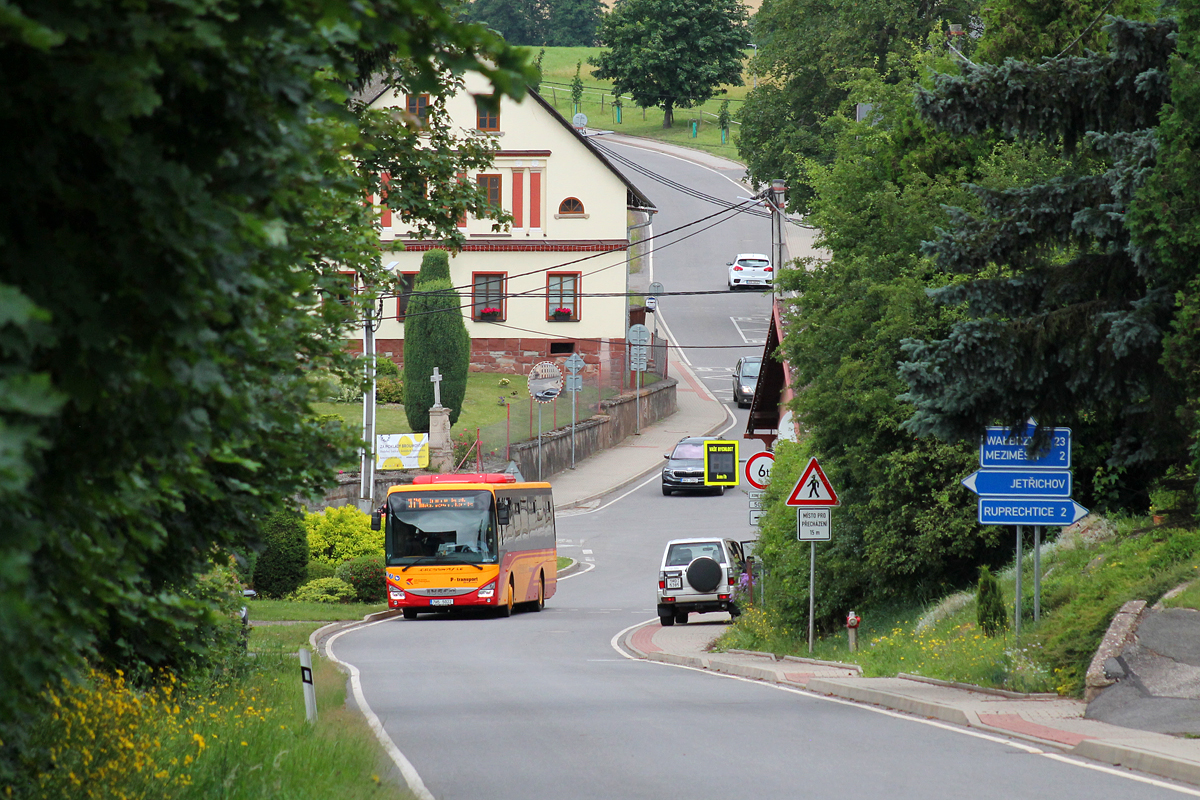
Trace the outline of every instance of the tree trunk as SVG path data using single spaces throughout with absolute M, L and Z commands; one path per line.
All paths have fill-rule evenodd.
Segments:
M 673 124 L 673 106 L 669 104 L 663 106 L 664 114 L 663 128 L 672 128 Z

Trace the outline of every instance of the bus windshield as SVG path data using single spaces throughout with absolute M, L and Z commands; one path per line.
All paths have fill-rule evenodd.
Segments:
M 394 493 L 389 496 L 388 509 L 390 526 L 386 541 L 387 566 L 411 565 L 418 562 L 431 563 L 495 563 L 497 550 L 492 510 L 493 500 L 489 491 L 433 491 Z

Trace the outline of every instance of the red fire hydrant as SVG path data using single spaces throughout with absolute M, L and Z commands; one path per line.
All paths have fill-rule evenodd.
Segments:
M 850 652 L 856 652 L 857 646 L 857 630 L 861 621 L 861 617 L 857 616 L 854 611 L 850 611 L 846 620 L 846 626 L 848 631 L 849 645 Z

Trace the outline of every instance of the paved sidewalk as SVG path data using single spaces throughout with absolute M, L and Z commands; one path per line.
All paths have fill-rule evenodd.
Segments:
M 874 705 L 1007 736 L 1036 746 L 1191 784 L 1200 784 L 1200 741 L 1122 727 L 1084 718 L 1086 706 L 1082 701 L 1050 695 L 1028 695 L 950 683 L 913 676 L 890 678 L 863 678 L 857 665 L 742 651 L 711 653 L 707 647 L 725 630 L 728 617 L 724 614 L 707 614 L 686 625 L 663 628 L 655 621 L 627 633 L 621 644 L 640 658 L 704 669 L 789 686 L 818 694 Z
M 663 458 L 682 437 L 707 435 L 723 429 L 733 421 L 724 407 L 684 363 L 671 358 L 667 373 L 678 380 L 676 413 L 642 429 L 641 434 L 630 436 L 617 445 L 577 463 L 576 467 L 557 474 L 548 479 L 554 490 L 556 507 L 565 510 L 575 507 L 584 508 L 597 504 L 602 496 L 632 483 L 661 467 L 664 463 Z

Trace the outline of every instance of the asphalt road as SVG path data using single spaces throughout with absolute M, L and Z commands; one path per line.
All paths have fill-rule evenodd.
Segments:
M 656 476 L 646 483 L 585 513 L 563 513 L 557 521 L 560 552 L 578 559 L 587 570 L 565 579 L 542 613 L 524 612 L 507 619 L 479 615 L 394 618 L 341 633 L 333 643 L 334 655 L 358 668 L 366 702 L 430 796 L 447 800 L 670 798 L 875 798 L 914 800 L 1052 797 L 1056 800 L 1175 797 L 1171 787 L 966 729 L 805 694 L 796 690 L 631 658 L 615 644 L 623 630 L 655 619 L 655 578 L 664 543 L 673 536 L 748 535 L 747 504 L 740 490 L 717 496 L 661 496 Z M 668 287 L 723 287 L 726 255 L 752 249 L 758 219 L 748 217 L 695 248 L 664 248 L 655 259 L 655 277 Z M 728 344 L 739 317 L 766 313 L 766 299 L 750 294 L 672 298 L 664 310 L 675 338 L 686 345 Z M 738 355 L 758 352 L 749 341 L 744 348 L 685 350 L 712 388 L 729 387 L 728 370 Z M 721 176 L 706 176 L 683 161 L 622 149 L 684 184 L 720 186 Z M 662 210 L 654 229 L 665 230 L 677 198 L 640 180 Z M 725 614 L 693 615 L 691 624 L 724 625 Z M 677 213 L 688 214 L 684 198 Z

